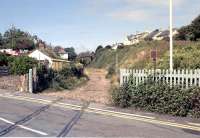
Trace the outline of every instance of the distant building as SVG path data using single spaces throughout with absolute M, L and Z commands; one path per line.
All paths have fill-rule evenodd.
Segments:
M 134 35 L 132 34 L 127 36 L 127 37 L 124 42 L 124 45 L 133 45 L 139 43 L 139 42 L 144 40 L 144 38 L 150 33 L 148 32 L 144 32 L 142 33 L 138 33 Z
M 168 30 L 160 31 L 162 30 L 157 29 L 153 31 L 149 34 L 149 35 L 145 37 L 145 40 L 148 41 L 157 40 L 158 41 L 165 40 L 169 40 L 170 35 L 170 31 Z M 177 35 L 178 34 L 178 30 L 177 29 L 173 29 L 173 36 Z
M 123 43 L 116 43 L 112 45 L 112 49 L 115 50 L 119 47 L 121 46 L 125 46 L 124 45 Z
M 64 50 L 65 49 L 60 46 L 56 46 L 54 49 L 54 51 L 58 56 L 59 54 L 60 58 L 68 60 L 68 53 Z
M 0 52 L 3 53 L 13 56 L 19 56 L 20 55 L 20 51 L 19 50 L 7 49 L 0 49 Z
M 153 31 L 148 34 L 144 39 L 147 41 L 151 41 L 156 39 L 156 37 L 162 32 L 158 29 L 157 29 Z
M 165 30 L 163 31 L 157 36 L 157 40 L 169 40 L 170 35 L 170 31 L 169 30 Z M 178 30 L 177 29 L 173 29 L 173 33 L 172 31 L 173 36 L 177 35 L 178 34 Z
M 69 58 L 68 53 L 63 53 L 65 54 L 60 54 L 60 56 L 63 60 L 64 59 L 68 60 L 68 56 Z

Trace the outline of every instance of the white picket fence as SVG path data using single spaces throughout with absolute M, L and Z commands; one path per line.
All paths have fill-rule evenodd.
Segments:
M 120 69 L 120 85 L 122 85 L 127 82 L 131 74 L 132 74 L 134 79 L 135 85 L 137 85 L 144 82 L 146 80 L 151 77 L 152 79 L 156 81 L 160 80 L 160 82 L 164 82 L 170 84 L 170 86 L 180 86 L 183 88 L 188 88 L 192 86 L 196 86 L 200 87 L 200 69 L 194 70 L 173 70 L 173 72 L 171 72 L 168 70 L 162 70 L 158 69 L 154 71 L 155 70 L 138 70 L 132 69 L 134 70 L 126 69 Z

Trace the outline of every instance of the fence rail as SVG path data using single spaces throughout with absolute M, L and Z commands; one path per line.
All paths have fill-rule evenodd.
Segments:
M 155 81 L 160 80 L 160 82 L 164 82 L 170 84 L 170 86 L 175 86 L 177 85 L 182 87 L 183 88 L 188 88 L 192 86 L 196 86 L 200 87 L 200 69 L 194 70 L 174 70 L 171 72 L 168 70 L 159 70 L 161 69 L 153 70 L 138 70 L 132 69 L 134 70 L 126 69 L 120 69 L 120 85 L 122 85 L 127 82 L 128 82 L 130 75 L 132 74 L 134 79 L 133 79 L 136 85 L 142 83 L 150 77 Z

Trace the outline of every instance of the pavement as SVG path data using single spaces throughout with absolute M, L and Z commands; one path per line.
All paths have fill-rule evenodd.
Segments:
M 118 109 L 114 107 L 109 107 L 105 105 L 96 104 L 83 101 L 69 100 L 39 95 L 29 94 L 23 94 L 16 92 L 5 92 L 0 89 L 0 136 L 7 137 L 77 137 L 122 137 L 145 138 L 200 138 L 200 121 L 173 117 L 163 116 L 148 113 L 144 113 Z

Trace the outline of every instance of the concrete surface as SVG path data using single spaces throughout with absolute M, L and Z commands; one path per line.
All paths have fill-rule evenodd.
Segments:
M 82 116 L 78 117 L 71 127 L 69 127 L 69 122 L 73 122 L 74 118 L 80 111 L 79 109 L 75 110 L 68 108 L 64 108 L 60 106 L 55 106 L 51 103 L 41 103 L 33 102 L 24 100 L 27 98 L 22 99 L 18 99 L 18 97 L 11 95 L 3 96 L 5 95 L 0 95 L 0 133 L 7 128 L 13 125 L 17 125 L 15 128 L 10 130 L 3 136 L 8 137 L 33 137 L 54 136 L 58 136 L 64 128 L 68 127 L 69 132 L 64 136 L 77 137 L 124 137 L 147 138 L 200 138 L 200 132 L 189 128 L 195 128 L 200 130 L 200 126 L 198 124 L 192 126 L 188 124 L 188 128 L 176 127 L 169 125 L 162 124 L 156 123 L 151 123 L 143 121 L 127 118 L 120 117 L 115 117 L 108 115 L 98 114 L 96 113 L 83 111 Z M 21 124 L 13 124 L 19 121 L 41 108 L 49 104 L 50 104 L 49 108 L 41 112 L 37 115 L 33 117 L 29 120 Z M 58 102 L 63 102 L 67 104 L 68 101 L 66 100 Z M 54 99 L 46 97 L 46 100 L 52 100 Z M 70 104 L 75 102 L 69 101 L 69 104 Z M 83 105 L 80 101 L 78 105 Z M 99 107 L 95 104 L 95 108 Z M 34 97 L 30 95 L 28 97 Z M 45 97 L 39 97 L 44 99 Z M 152 114 L 150 117 L 154 116 Z M 180 124 L 176 126 L 181 126 Z

